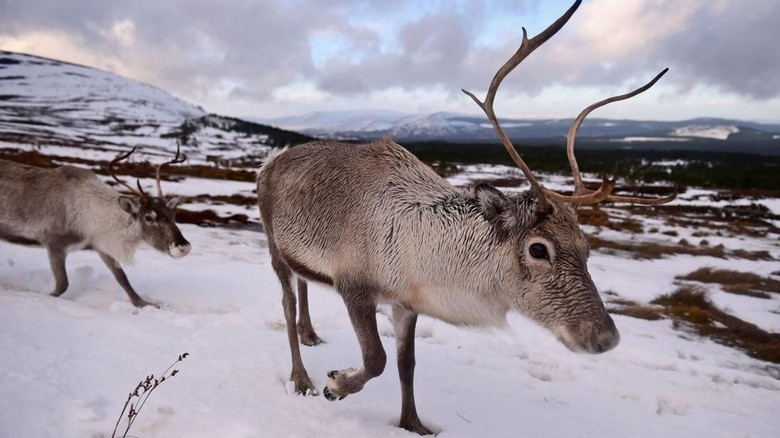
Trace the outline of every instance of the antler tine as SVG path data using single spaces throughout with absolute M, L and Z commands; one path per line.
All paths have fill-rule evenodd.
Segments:
M 161 185 L 161 168 L 166 165 L 171 164 L 176 164 L 184 162 L 186 159 L 186 155 L 180 153 L 180 144 L 181 143 L 177 142 L 177 149 L 175 157 L 172 160 L 156 165 L 156 184 L 158 195 L 161 199 L 163 196 Z
M 107 167 L 107 171 L 112 178 L 118 183 L 128 189 L 132 193 L 137 196 L 146 197 L 145 193 L 140 189 L 140 182 L 138 185 L 138 189 L 134 188 L 129 184 L 122 180 L 118 178 L 114 172 L 113 167 L 116 163 L 128 158 L 131 154 L 135 152 L 136 148 L 130 149 L 130 151 L 119 155 L 110 162 Z
M 624 202 L 637 204 L 644 205 L 660 205 L 668 203 L 676 199 L 678 192 L 678 187 L 676 183 L 674 185 L 673 193 L 665 197 L 661 198 L 651 198 L 635 197 L 614 195 L 610 195 L 605 199 L 615 202 Z
M 567 155 L 572 171 L 574 177 L 575 185 L 574 195 L 581 195 L 591 193 L 584 186 L 579 168 L 574 151 L 574 144 L 577 133 L 582 123 L 589 114 L 596 109 L 611 103 L 628 99 L 637 95 L 652 87 L 669 69 L 666 68 L 658 74 L 648 83 L 628 93 L 607 98 L 590 105 L 581 112 L 572 124 L 567 134 Z
M 477 105 L 484 111 L 512 159 L 521 170 L 537 192 L 542 207 L 547 206 L 545 196 L 550 191 L 544 188 L 538 181 L 522 158 L 501 127 L 493 109 L 493 104 L 496 93 L 503 79 L 518 65 L 537 48 L 558 32 L 568 21 L 580 5 L 582 0 L 576 0 L 572 6 L 559 18 L 543 31 L 532 38 L 528 38 L 526 28 L 522 28 L 523 35 L 521 45 L 515 53 L 497 72 L 491 82 L 484 102 L 480 101 L 474 94 L 464 89 L 462 91 L 474 100 Z

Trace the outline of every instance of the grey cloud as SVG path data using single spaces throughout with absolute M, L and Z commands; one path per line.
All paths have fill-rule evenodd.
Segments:
M 726 91 L 742 94 L 758 99 L 772 98 L 780 95 L 780 11 L 780 2 L 772 1 L 731 2 L 726 10 L 719 11 L 714 8 L 703 8 L 690 24 L 688 31 L 682 35 L 670 36 L 662 49 L 672 62 L 680 67 L 680 72 L 689 82 L 703 82 Z
M 95 0 L 0 0 L 0 36 L 19 36 L 29 32 L 61 31 L 107 63 L 102 68 L 111 68 L 110 62 L 131 65 L 136 79 L 152 83 L 200 103 L 223 84 L 229 84 L 228 97 L 269 101 L 276 88 L 307 80 L 324 92 L 351 97 L 394 88 L 413 90 L 434 86 L 450 91 L 453 98 L 461 99 L 460 88 L 484 92 L 496 69 L 518 48 L 522 23 L 518 22 L 516 32 L 496 47 L 476 46 L 475 41 L 491 15 L 532 10 L 540 0 L 487 2 L 475 0 L 443 3 L 443 10 L 399 25 L 395 48 L 383 50 L 379 32 L 354 17 L 392 15 L 398 8 L 413 7 L 417 4 L 385 0 L 369 3 L 356 0 L 312 1 L 233 0 L 220 3 L 204 0 L 137 0 L 130 2 Z M 533 95 L 554 84 L 585 86 L 593 85 L 620 92 L 613 87 L 633 78 L 649 78 L 663 67 L 672 67 L 664 82 L 684 92 L 699 83 L 762 100 L 780 95 L 780 2 L 765 0 L 731 0 L 700 8 L 686 28 L 625 57 L 607 60 L 596 59 L 576 33 L 578 14 L 562 32 L 520 66 L 502 85 L 503 94 L 522 93 Z M 352 52 L 349 56 L 331 58 L 321 65 L 313 64 L 311 38 L 323 32 L 336 33 L 344 39 Z M 133 45 L 108 37 L 114 23 L 129 19 L 135 24 Z M 673 15 L 675 2 L 668 2 L 653 7 L 668 7 Z M 531 35 L 543 30 L 530 28 Z M 568 4 L 562 1 L 561 12 Z
M 458 81 L 464 60 L 469 53 L 469 42 L 472 32 L 461 17 L 449 16 L 427 16 L 417 22 L 406 24 L 399 32 L 400 52 L 380 54 L 356 63 L 343 59 L 334 59 L 327 63 L 317 82 L 323 90 L 335 93 L 361 93 L 373 90 L 395 87 L 410 88 L 440 84 L 448 86 Z

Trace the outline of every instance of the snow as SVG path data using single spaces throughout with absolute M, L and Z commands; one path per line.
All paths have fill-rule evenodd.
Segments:
M 621 142 L 629 142 L 627 143 L 636 142 L 682 142 L 689 141 L 689 139 L 685 138 L 654 137 L 648 136 L 626 136 L 628 137 L 614 139 L 610 141 Z
M 130 433 L 142 437 L 291 437 L 414 436 L 395 427 L 400 410 L 400 390 L 393 359 L 382 376 L 370 381 L 362 391 L 338 402 L 294 395 L 288 382 L 290 363 L 278 282 L 271 268 L 264 233 L 182 225 L 182 232 L 193 245 L 193 253 L 177 261 L 143 246 L 134 265 L 125 267 L 131 282 L 144 298 L 162 303 L 162 308 L 135 309 L 94 253 L 83 251 L 69 255 L 70 288 L 60 299 L 47 295 L 53 284 L 44 250 L 0 243 L 0 393 L 0 435 L 11 437 L 109 437 L 128 393 L 150 372 L 158 376 L 184 351 L 191 355 L 175 367 L 181 371 L 154 391 Z M 765 362 L 752 359 L 741 352 L 675 329 L 668 320 L 648 321 L 615 315 L 623 341 L 616 349 L 598 357 L 569 352 L 546 331 L 518 315 L 510 315 L 508 330 L 468 330 L 422 316 L 417 326 L 416 402 L 423 421 L 442 437 L 579 436 L 624 437 L 774 437 L 779 431 L 773 407 L 780 405 L 780 382 Z M 636 260 L 593 251 L 588 267 L 599 290 L 644 303 L 676 288 L 674 277 L 704 266 L 756 272 L 764 276 L 780 269 L 780 263 L 682 256 L 653 260 Z M 302 348 L 304 362 L 318 388 L 325 384 L 327 371 L 360 365 L 360 351 L 340 297 L 326 287 L 313 284 L 310 295 L 314 324 L 326 344 Z M 710 297 L 722 307 L 768 330 L 780 331 L 780 298 L 765 300 L 728 295 L 714 288 Z M 250 193 L 252 184 L 191 179 L 185 184 L 170 183 L 171 189 L 187 195 L 201 193 Z M 510 167 L 475 166 L 453 181 L 487 178 L 512 172 Z M 376 315 L 384 346 L 392 359 L 395 346 L 386 308 Z M 771 242 L 757 238 L 738 242 L 741 248 L 772 246 Z M 616 232 L 605 230 L 601 238 L 619 237 Z M 705 202 L 695 196 L 680 203 Z M 565 177 L 549 179 L 564 185 Z
M 713 125 L 691 125 L 674 129 L 670 134 L 671 136 L 686 137 L 693 137 L 714 139 L 721 140 L 725 140 L 732 134 L 739 133 L 739 128 L 735 126 Z

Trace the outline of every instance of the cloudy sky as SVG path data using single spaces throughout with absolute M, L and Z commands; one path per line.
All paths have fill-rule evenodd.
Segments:
M 518 48 L 522 25 L 534 36 L 568 8 L 568 0 L 373 0 L 211 0 L 0 0 L 0 49 L 33 54 L 100 68 L 158 86 L 211 112 L 236 116 L 274 117 L 315 111 L 381 109 L 409 112 L 453 111 L 480 114 L 474 103 L 459 90 L 464 87 L 482 97 L 495 71 Z M 596 116 L 672 120 L 704 116 L 780 122 L 780 0 L 586 0 L 564 30 L 531 56 L 505 80 L 494 105 L 499 116 L 544 117 L 572 117 L 593 101 L 629 90 L 645 82 L 666 66 L 671 70 L 657 86 L 639 97 L 597 110 Z

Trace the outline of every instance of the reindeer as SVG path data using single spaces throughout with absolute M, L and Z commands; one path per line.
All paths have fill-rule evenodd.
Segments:
M 402 147 L 389 140 L 357 145 L 322 140 L 288 149 L 269 158 L 257 173 L 259 207 L 273 267 L 283 289 L 282 299 L 292 360 L 291 379 L 298 394 L 317 394 L 301 359 L 299 342 L 310 346 L 321 342 L 311 324 L 308 307 L 307 280 L 334 286 L 344 302 L 362 351 L 362 367 L 330 371 L 323 393 L 328 400 L 337 400 L 360 391 L 369 380 L 383 373 L 387 359 L 377 330 L 376 313 L 379 302 L 391 304 L 402 397 L 400 427 L 423 435 L 432 433 L 419 419 L 414 400 L 415 328 L 419 313 L 456 325 L 481 327 L 505 325 L 508 311 L 517 311 L 550 330 L 569 350 L 597 354 L 616 347 L 620 336 L 587 270 L 588 242 L 577 222 L 575 206 L 609 201 L 659 205 L 675 199 L 677 191 L 666 197 L 653 199 L 614 195 L 615 181 L 604 178 L 598 190 L 585 189 L 573 151 L 577 130 L 589 112 L 602 105 L 634 96 L 652 86 L 667 70 L 634 92 L 601 101 L 585 109 L 570 127 L 566 146 L 576 186 L 570 195 L 546 189 L 526 165 L 502 129 L 493 111 L 493 102 L 500 83 L 521 61 L 563 27 L 580 4 L 578 0 L 565 14 L 538 35 L 529 40 L 524 28 L 522 45 L 493 78 L 484 102 L 464 90 L 484 110 L 507 150 L 532 186 L 523 193 L 504 193 L 485 183 L 469 188 L 453 187 Z M 296 297 L 291 283 L 295 276 L 301 316 L 296 326 Z
M 191 247 L 176 225 L 174 209 L 181 198 L 164 199 L 160 182 L 160 171 L 163 166 L 183 162 L 185 158 L 178 151 L 174 159 L 156 166 L 157 197 L 146 194 L 137 180 L 137 189 L 118 178 L 112 166 L 134 153 L 135 149 L 120 155 L 109 163 L 107 170 L 114 180 L 129 190 L 130 195 L 123 195 L 107 186 L 90 170 L 69 166 L 47 169 L 0 160 L 0 239 L 17 244 L 41 246 L 47 250 L 51 267 L 55 280 L 55 286 L 51 295 L 60 296 L 68 289 L 68 281 L 65 263 L 67 253 L 82 249 L 94 249 L 129 297 L 133 305 L 141 307 L 151 304 L 136 294 L 119 263 L 131 261 L 138 245 L 143 241 L 174 258 L 179 258 L 188 254 Z

